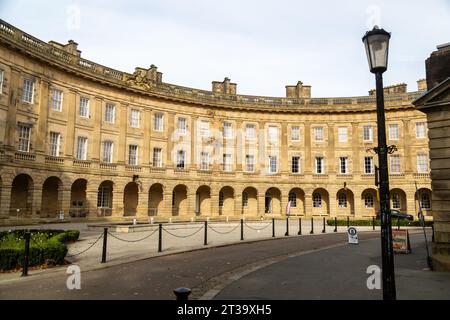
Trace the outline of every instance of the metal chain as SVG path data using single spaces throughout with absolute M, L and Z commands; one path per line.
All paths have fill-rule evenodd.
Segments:
M 273 223 L 268 223 L 268 224 L 261 228 L 256 228 L 252 227 L 245 222 L 244 221 L 245 226 L 249 227 L 248 228 L 253 230 L 256 231 L 264 230 L 265 229 Z
M 194 235 L 200 231 L 200 230 L 204 229 L 203 226 L 197 230 L 193 233 L 189 235 L 183 236 L 179 236 L 174 234 L 170 232 L 164 228 L 162 228 L 164 231 L 173 236 L 179 238 L 187 238 Z
M 154 230 L 148 235 L 140 239 L 134 240 L 129 240 L 121 238 L 118 237 L 108 231 L 108 234 L 112 236 L 112 237 L 117 239 L 118 240 L 125 242 L 133 243 L 137 242 L 142 241 L 148 238 L 154 234 L 159 230 L 157 229 Z
M 86 249 L 78 253 L 70 255 L 66 255 L 66 257 L 72 257 L 80 255 L 84 253 L 93 247 L 103 236 L 103 234 L 101 234 L 97 240 L 91 245 Z
M 221 232 L 216 230 L 210 225 L 208 225 L 211 230 L 219 234 L 228 234 L 236 230 L 240 225 L 241 224 L 237 224 L 236 227 L 235 227 L 230 231 L 225 232 Z

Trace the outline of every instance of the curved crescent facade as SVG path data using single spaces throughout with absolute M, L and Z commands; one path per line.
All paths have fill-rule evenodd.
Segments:
M 375 96 L 332 98 L 311 98 L 311 87 L 300 83 L 286 87 L 286 97 L 245 96 L 236 93 L 236 85 L 227 78 L 222 82 L 213 81 L 211 91 L 188 88 L 163 82 L 162 75 L 153 64 L 149 69 L 138 68 L 131 74 L 115 70 L 82 58 L 75 42 L 71 41 L 64 45 L 52 41 L 46 43 L 0 20 L 0 221 L 54 219 L 62 209 L 67 216 L 91 219 L 99 217 L 147 217 L 240 216 L 254 217 L 283 215 L 290 206 L 289 213 L 295 215 L 371 217 L 378 212 L 378 204 L 374 168 L 378 161 L 373 149 L 377 144 Z M 397 146 L 397 151 L 390 156 L 391 207 L 413 214 L 419 204 L 431 215 L 432 211 L 426 127 L 426 116 L 410 104 L 422 91 L 406 92 L 406 84 L 385 88 L 385 97 L 388 144 Z M 415 196 L 416 184 L 421 191 L 418 200 Z

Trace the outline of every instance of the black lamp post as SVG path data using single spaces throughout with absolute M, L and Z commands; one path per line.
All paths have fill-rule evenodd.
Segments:
M 377 150 L 379 162 L 380 205 L 381 221 L 382 270 L 383 296 L 383 300 L 396 300 L 396 295 L 394 265 L 394 259 L 392 243 L 391 220 L 389 198 L 389 183 L 387 153 L 389 152 L 386 141 L 386 136 L 384 106 L 384 99 L 382 73 L 387 70 L 388 53 L 390 34 L 376 25 L 372 30 L 367 32 L 362 39 L 365 47 L 370 68 L 370 72 L 375 73 L 376 79 L 377 124 L 378 134 L 378 146 Z

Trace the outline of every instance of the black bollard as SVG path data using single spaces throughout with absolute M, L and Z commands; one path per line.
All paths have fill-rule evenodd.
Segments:
M 108 228 L 104 228 L 103 240 L 102 257 L 101 263 L 106 263 L 107 245 L 107 240 Z
M 337 217 L 335 217 L 334 219 L 334 223 L 335 229 L 334 227 L 334 232 L 337 232 Z
M 372 217 L 372 227 L 374 231 L 375 229 L 375 217 Z
M 289 236 L 289 218 L 287 215 L 286 220 L 286 231 L 285 236 Z
M 30 232 L 25 232 L 24 236 L 25 242 L 24 261 L 23 266 L 22 277 L 27 276 L 28 276 L 29 257 L 30 240 L 31 236 Z
M 351 227 L 350 226 L 349 220 L 349 216 L 347 216 L 347 228 Z
M 158 252 L 162 252 L 162 224 L 159 224 L 159 228 L 158 243 Z
M 310 234 L 314 234 L 314 224 L 313 217 L 311 217 L 311 229 Z
M 272 218 L 272 237 L 275 237 L 275 220 L 276 219 Z
M 326 233 L 326 221 L 324 220 L 326 220 L 324 216 L 323 218 L 323 228 L 322 233 Z
M 244 227 L 243 223 L 243 219 L 241 219 L 241 239 L 239 240 L 244 240 L 244 231 L 243 227 Z
M 208 228 L 207 224 L 207 221 L 205 221 L 204 224 L 204 245 L 207 245 L 208 244 L 207 237 L 207 226 Z
M 299 228 L 298 235 L 302 235 L 302 231 L 301 218 L 299 218 Z
M 397 230 L 400 230 L 400 218 L 398 218 L 397 221 Z
M 191 293 L 191 289 L 182 287 L 176 289 L 174 289 L 174 293 L 177 301 L 187 301 L 188 299 L 189 294 Z

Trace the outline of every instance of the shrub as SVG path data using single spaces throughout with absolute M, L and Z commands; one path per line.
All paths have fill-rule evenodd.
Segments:
M 31 236 L 29 256 L 29 266 L 33 266 L 45 264 L 54 265 L 63 263 L 68 250 L 64 243 L 77 240 L 79 236 L 79 230 L 73 230 L 68 231 L 58 230 L 30 230 Z M 26 230 L 15 230 L 11 231 L 0 232 L 0 270 L 7 270 L 16 269 L 22 267 L 24 263 L 24 249 L 25 245 L 24 236 Z
M 372 222 L 373 223 L 371 219 L 365 220 L 356 220 L 350 219 L 350 226 L 372 226 Z M 420 227 L 421 225 L 420 221 L 416 220 L 412 221 L 406 220 L 400 220 L 400 226 L 413 226 Z M 345 218 L 344 220 L 338 219 L 337 221 L 337 225 L 340 226 L 347 226 L 347 221 Z M 327 225 L 332 226 L 336 225 L 335 224 L 335 220 L 333 219 L 328 219 L 327 221 Z M 433 221 L 425 221 L 425 226 L 430 227 L 433 223 Z M 395 227 L 397 226 L 397 219 L 392 219 L 392 226 Z M 375 223 L 376 227 L 381 225 L 381 221 L 377 219 L 376 218 Z

